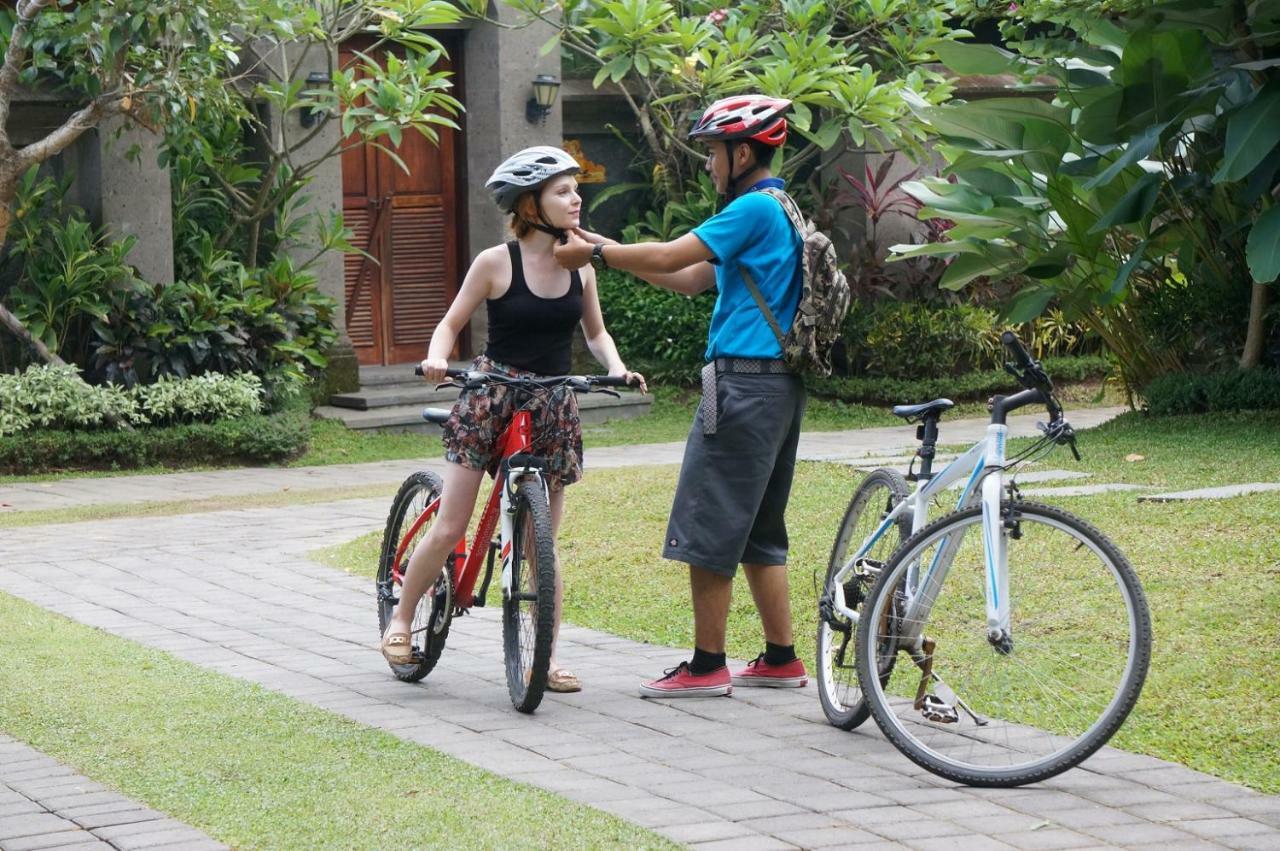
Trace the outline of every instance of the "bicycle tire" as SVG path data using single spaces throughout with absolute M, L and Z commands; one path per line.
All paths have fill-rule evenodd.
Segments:
M 402 537 L 426 508 L 442 494 L 442 480 L 433 472 L 421 471 L 411 475 L 403 482 L 392 503 L 383 536 L 375 585 L 379 622 L 379 635 L 384 634 L 398 598 L 393 572 L 395 556 Z M 428 675 L 437 663 L 446 643 L 453 612 L 454 575 L 450 565 L 420 601 L 414 615 L 411 638 L 414 661 L 404 665 L 388 664 L 396 677 L 404 682 L 416 682 Z M 410 546 L 406 547 L 404 559 L 406 563 L 415 543 L 424 535 L 434 521 L 434 517 L 422 525 Z
M 892 593 L 913 560 L 936 569 L 928 554 L 931 547 L 956 547 L 926 620 L 933 644 L 920 653 L 953 699 L 922 705 L 918 664 L 897 666 L 912 673 L 864 690 L 873 717 L 888 739 L 913 762 L 944 778 L 972 786 L 1011 787 L 1045 780 L 1079 764 L 1103 746 L 1120 727 L 1140 696 L 1150 659 L 1152 637 L 1150 613 L 1137 574 L 1119 549 L 1091 524 L 1063 510 L 1038 503 L 1004 501 L 1001 508 L 1008 549 L 1011 636 L 1005 641 L 988 640 L 985 607 L 986 581 L 982 535 L 964 535 L 982 524 L 981 505 L 949 514 L 917 532 L 895 553 L 872 589 L 859 624 L 856 654 L 860 680 L 865 683 L 880 654 L 868 651 L 873 625 L 896 617 Z M 1097 614 L 1103 606 L 1119 602 L 1122 616 Z M 1124 658 L 1110 663 L 1103 654 L 1109 647 Z M 1094 574 L 1104 580 L 1097 589 L 1087 585 Z M 1047 700 L 1045 709 L 1030 705 L 1032 699 Z M 929 690 L 942 693 L 943 686 L 934 681 Z
M 848 559 L 850 547 L 859 547 L 878 527 L 890 510 L 909 496 L 909 488 L 903 476 L 896 469 L 882 468 L 873 471 L 863 480 L 852 496 L 834 541 L 826 574 L 821 588 L 816 643 L 816 675 L 821 706 L 828 723 L 842 730 L 852 730 L 865 722 L 870 713 L 858 683 L 854 653 L 854 623 L 833 610 L 824 598 L 834 576 Z M 884 562 L 911 533 L 911 519 L 905 513 L 876 543 L 867 556 Z M 871 584 L 863 577 L 855 577 L 846 583 L 845 600 L 851 608 L 856 608 Z
M 504 657 L 508 688 L 511 700 L 517 710 L 524 713 L 533 713 L 542 700 L 546 686 L 554 633 L 554 619 L 556 568 L 550 509 L 541 482 L 525 479 L 518 484 L 514 496 L 511 585 L 509 593 L 504 593 L 503 608 Z

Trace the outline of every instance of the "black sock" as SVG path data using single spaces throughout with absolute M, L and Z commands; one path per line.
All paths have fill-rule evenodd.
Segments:
M 725 666 L 726 662 L 724 653 L 710 653 L 695 647 L 693 658 L 689 666 L 690 673 L 697 675 L 703 675 Z
M 770 665 L 783 665 L 789 663 L 797 658 L 794 651 L 794 645 L 780 645 L 766 642 L 766 650 L 764 656 L 764 663 Z

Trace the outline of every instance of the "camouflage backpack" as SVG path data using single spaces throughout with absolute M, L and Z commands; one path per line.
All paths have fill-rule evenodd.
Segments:
M 785 335 L 746 268 L 740 266 L 740 270 L 751 294 L 762 311 L 781 347 L 786 364 L 795 372 L 812 372 L 825 376 L 831 374 L 831 350 L 841 334 L 843 322 L 851 303 L 851 291 L 845 276 L 838 268 L 834 247 L 830 239 L 805 218 L 792 198 L 780 189 L 766 189 L 762 191 L 778 200 L 792 224 L 803 239 L 801 250 L 801 292 L 793 323 Z

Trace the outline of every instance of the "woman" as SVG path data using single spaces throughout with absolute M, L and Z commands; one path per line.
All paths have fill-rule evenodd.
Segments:
M 574 176 L 580 169 L 575 159 L 559 148 L 539 146 L 520 151 L 499 165 L 486 184 L 501 210 L 511 215 L 515 240 L 483 250 L 471 264 L 460 291 L 433 335 L 422 368 L 427 382 L 443 382 L 454 342 L 482 302 L 487 305 L 489 324 L 487 350 L 472 363 L 474 370 L 507 374 L 563 375 L 570 371 L 573 328 L 581 324 L 590 351 L 612 376 L 622 376 L 646 390 L 643 377 L 628 371 L 603 323 L 593 268 L 566 272 L 555 260 L 552 248 L 579 224 L 581 201 Z M 486 470 L 501 456 L 497 441 L 522 400 L 503 386 L 462 392 L 444 431 L 447 467 L 438 516 L 410 557 L 397 607 L 382 640 L 381 651 L 391 664 L 404 664 L 411 660 L 410 629 L 418 601 L 440 576 L 446 556 L 465 533 Z M 553 534 L 558 533 L 564 505 L 564 487 L 581 478 L 582 436 L 575 394 L 567 391 L 536 403 L 534 434 L 543 436 L 533 450 L 546 458 Z M 555 664 L 554 643 L 547 687 L 556 692 L 580 691 L 578 677 Z M 555 615 L 557 636 L 563 588 L 557 569 Z

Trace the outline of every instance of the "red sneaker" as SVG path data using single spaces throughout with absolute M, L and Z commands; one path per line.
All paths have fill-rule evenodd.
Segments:
M 710 697 L 730 695 L 733 691 L 727 666 L 722 666 L 706 674 L 696 675 L 691 673 L 688 662 L 682 662 L 676 667 L 665 672 L 663 677 L 640 686 L 641 697 L 660 698 Z
M 763 653 L 741 670 L 733 674 L 731 679 L 734 686 L 744 687 L 795 688 L 804 687 L 807 683 L 807 676 L 803 662 L 797 658 L 781 665 L 771 665 L 765 662 Z

